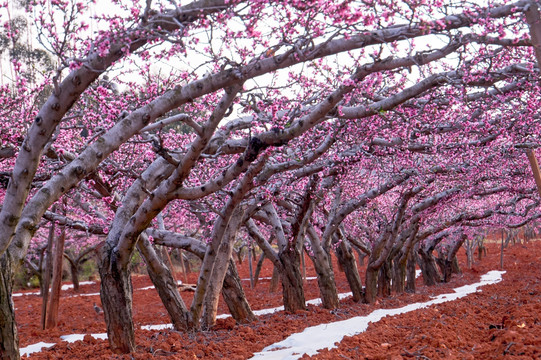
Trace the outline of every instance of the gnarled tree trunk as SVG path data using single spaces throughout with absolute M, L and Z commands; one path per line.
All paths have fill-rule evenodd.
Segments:
M 416 282 L 416 263 L 417 265 L 415 249 L 414 251 L 413 247 L 410 251 L 407 261 L 406 270 L 407 270 L 406 274 L 407 280 L 405 290 L 409 293 L 415 293 L 416 289 L 415 280 Z
M 378 290 L 378 288 L 383 289 L 387 286 L 385 282 L 387 281 L 382 276 L 387 277 L 386 273 L 380 276 L 380 270 L 386 266 L 391 248 L 392 243 L 390 239 L 393 234 L 389 233 L 384 233 L 377 241 L 372 250 L 368 263 L 366 271 L 365 290 L 365 302 L 370 303 L 374 303 L 378 294 L 378 293 L 385 294 L 382 290 Z
M 408 269 L 409 260 L 412 256 L 412 250 L 416 243 L 416 238 L 419 228 L 419 220 L 415 219 L 410 226 L 410 227 L 403 232 L 400 237 L 404 242 L 401 244 L 397 244 L 396 250 L 393 256 L 393 282 L 392 286 L 394 291 L 397 293 L 402 293 L 406 291 L 406 277 L 413 276 L 413 281 L 415 281 L 415 264 L 413 264 L 413 274 L 407 274 L 412 269 Z M 408 278 L 408 282 L 412 279 Z
M 101 250 L 98 263 L 99 271 L 101 279 L 101 289 L 100 294 L 107 326 L 107 333 L 112 352 L 117 354 L 135 352 L 135 343 L 134 328 L 132 320 L 132 286 L 129 268 L 120 266 L 117 253 L 106 243 Z
M 225 276 L 222 291 L 223 297 L 234 319 L 238 322 L 243 323 L 251 321 L 255 318 L 246 299 L 236 267 L 231 259 Z M 187 250 L 203 260 L 206 253 L 206 246 L 201 242 L 195 239 L 184 238 L 182 242 L 180 234 L 164 231 L 157 231 L 154 229 L 150 229 L 146 232 L 152 236 L 156 242 L 168 246 Z M 197 324 L 192 323 L 195 328 Z
M 76 293 L 79 289 L 79 274 L 78 263 L 68 261 L 70 265 L 70 272 L 74 288 L 73 288 Z
M 253 285 L 254 289 L 256 287 L 259 280 L 259 276 L 265 259 L 265 255 L 263 252 L 260 256 L 259 260 L 258 260 L 254 275 L 254 281 Z
M 462 272 L 459 264 L 458 259 L 455 255 L 453 258 L 451 268 L 452 266 L 452 274 L 461 274 Z
M 11 360 L 20 359 L 17 329 L 15 319 L 14 308 L 12 299 L 13 271 L 13 265 L 8 251 L 4 255 L 0 257 L 0 263 L 2 270 L 0 273 L 0 359 L 7 359 Z
M 281 280 L 283 292 L 283 301 L 285 310 L 293 312 L 306 309 L 302 277 L 300 270 L 300 251 L 301 245 L 296 236 L 292 237 L 292 241 L 287 240 L 281 223 L 272 204 L 267 204 L 264 208 L 269 220 L 269 224 L 273 226 L 278 240 L 279 251 L 276 253 L 260 232 L 252 220 L 248 220 L 245 224 L 250 234 L 257 242 L 268 258 L 273 262 L 274 266 L 273 280 L 271 280 L 271 293 L 273 290 L 274 279 L 277 271 Z
M 460 273 L 460 269 L 456 255 L 458 251 L 462 246 L 468 237 L 464 234 L 453 243 L 449 245 L 442 247 L 438 251 L 438 255 L 437 262 L 441 269 L 442 277 L 444 282 L 449 282 L 453 273 Z
M 310 227 L 307 232 L 312 246 L 312 255 L 309 255 L 314 265 L 317 275 L 319 288 L 323 307 L 327 309 L 335 309 L 339 307 L 339 303 L 338 294 L 334 277 L 334 273 L 331 264 L 330 256 L 323 248 L 318 235 L 312 227 Z
M 46 325 L 47 315 L 48 300 L 51 277 L 52 272 L 53 260 L 52 251 L 53 253 L 53 246 L 55 231 L 55 222 L 51 222 L 49 229 L 48 239 L 46 251 L 45 266 L 43 273 L 43 277 L 41 286 L 42 304 L 41 323 L 41 327 L 44 331 Z M 55 207 L 53 204 L 53 211 L 55 211 Z
M 282 284 L 284 309 L 289 312 L 294 312 L 300 310 L 306 310 L 305 298 L 303 286 L 302 277 L 300 270 L 300 253 L 297 248 L 289 248 L 279 254 L 279 256 L 282 267 L 279 271 Z
M 370 256 L 366 272 L 366 280 L 365 301 L 369 303 L 375 302 L 377 292 L 384 296 L 390 295 L 390 282 L 392 277 L 391 272 L 391 252 L 396 241 L 398 232 L 403 219 L 408 201 L 415 193 L 412 191 L 405 194 L 402 198 L 397 210 L 394 220 L 374 243 Z M 379 285 L 379 291 L 375 288 Z
M 448 282 L 451 280 L 452 274 L 457 274 L 461 272 L 460 269 L 458 262 L 458 260 L 455 255 L 450 261 L 447 257 L 443 258 L 439 258 L 437 259 L 437 263 L 440 268 L 443 282 Z
M 226 273 L 230 263 L 233 250 L 233 243 L 236 237 L 240 221 L 244 214 L 244 211 L 235 211 L 235 215 L 233 215 L 222 238 L 221 242 L 218 247 L 212 265 L 212 269 L 206 287 L 203 304 L 204 306 L 201 320 L 203 329 L 207 330 L 214 326 L 216 322 L 219 295 L 222 289 Z
M 228 269 L 223 283 L 222 294 L 224 301 L 225 301 L 232 316 L 238 323 L 246 323 L 255 320 L 256 318 L 252 311 L 250 306 L 246 299 L 245 294 L 242 287 L 240 278 L 234 261 L 230 258 Z
M 163 303 L 176 330 L 187 330 L 193 327 L 190 314 L 177 288 L 177 283 L 172 274 L 169 267 L 165 264 L 155 251 L 154 247 L 150 243 L 146 235 L 142 234 L 137 246 L 147 265 L 147 271 Z
M 54 246 L 53 273 L 50 298 L 47 310 L 47 314 L 45 328 L 49 329 L 56 328 L 58 321 L 58 313 L 60 297 L 63 268 L 63 259 L 65 239 L 65 228 L 62 228 L 61 234 L 57 238 Z
M 388 258 L 379 269 L 378 280 L 378 292 L 379 296 L 383 297 L 387 297 L 391 295 L 391 286 L 392 274 L 391 269 L 392 267 L 390 258 Z
M 393 261 L 393 269 L 392 288 L 395 293 L 401 293 L 405 292 L 406 285 L 406 271 L 407 257 L 402 258 L 401 256 L 396 256 Z
M 64 256 L 68 261 L 70 265 L 70 271 L 74 287 L 74 291 L 79 291 L 79 269 L 81 265 L 90 260 L 91 255 L 89 255 L 97 249 L 103 243 L 99 242 L 89 247 L 88 247 L 77 255 L 69 252 L 64 252 Z
M 436 262 L 440 270 L 441 276 L 442 274 L 442 281 L 446 283 L 450 281 L 452 273 L 452 266 L 451 261 L 450 261 L 445 258 L 437 257 Z
M 279 280 L 279 272 L 277 267 L 275 266 L 273 269 L 273 271 L 270 282 L 269 287 L 269 292 L 272 293 L 276 292 L 278 290 Z
M 335 309 L 339 307 L 339 302 L 338 295 L 334 278 L 334 274 L 332 268 L 327 264 L 325 262 L 316 260 L 314 264 L 317 275 L 318 280 L 318 284 L 323 307 L 327 309 Z
M 379 268 L 374 268 L 369 265 L 366 270 L 365 279 L 365 303 L 374 303 L 376 299 L 377 295 L 377 284 L 378 280 Z
M 350 244 L 346 239 L 342 239 L 335 251 L 338 259 L 339 264 L 341 265 L 345 273 L 348 283 L 353 295 L 353 300 L 357 302 L 361 301 L 363 297 L 362 282 L 359 273 L 355 257 Z
M 433 286 L 438 283 L 442 282 L 442 276 L 436 264 L 436 261 L 432 253 L 432 250 L 427 251 L 420 248 L 418 252 L 419 256 L 418 260 L 421 270 L 425 286 Z

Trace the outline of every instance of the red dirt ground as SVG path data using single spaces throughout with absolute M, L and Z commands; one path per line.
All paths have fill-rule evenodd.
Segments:
M 366 332 L 357 336 L 345 338 L 337 349 L 321 351 L 315 358 L 328 359 L 541 359 L 541 241 L 506 248 L 504 258 L 504 268 L 507 272 L 502 283 L 483 287 L 482 291 L 462 299 L 390 318 L 371 324 Z M 59 336 L 76 333 L 102 333 L 106 331 L 102 315 L 97 315 L 93 309 L 93 302 L 100 304 L 99 296 L 67 297 L 76 294 L 73 290 L 63 291 L 60 307 L 60 322 L 57 329 L 42 331 L 39 326 L 41 298 L 35 295 L 14 298 L 21 348 L 40 341 L 58 343 L 51 349 L 30 355 L 31 359 L 199 359 L 247 359 L 255 352 L 309 326 L 346 319 L 350 317 L 367 314 L 378 308 L 394 308 L 413 302 L 426 301 L 433 295 L 451 291 L 455 287 L 478 281 L 481 274 L 499 267 L 499 250 L 496 244 L 489 244 L 489 255 L 470 270 L 461 262 L 464 273 L 453 277 L 450 283 L 428 288 L 418 279 L 418 294 L 393 295 L 372 305 L 354 303 L 350 298 L 342 301 L 340 310 L 331 312 L 316 306 L 309 306 L 307 310 L 293 314 L 281 312 L 262 316 L 256 322 L 240 326 L 231 319 L 219 320 L 217 326 L 211 331 L 196 333 L 182 333 L 171 330 L 154 331 L 136 330 L 137 351 L 133 354 L 121 356 L 112 354 L 106 341 L 94 339 L 87 335 L 84 340 L 69 344 L 60 340 Z M 142 325 L 166 323 L 170 322 L 155 290 L 134 290 L 134 322 L 137 330 Z M 281 292 L 268 293 L 269 280 L 261 280 L 255 289 L 250 289 L 248 281 L 243 282 L 248 299 L 254 310 L 281 306 Z M 308 280 L 305 287 L 306 299 L 319 297 L 316 280 Z M 343 273 L 335 270 L 339 292 L 349 292 Z M 134 289 L 151 285 L 147 276 L 133 276 Z M 78 294 L 98 292 L 99 285 L 83 285 Z M 271 264 L 266 262 L 261 276 L 271 276 Z M 239 269 L 242 278 L 247 278 L 247 261 Z M 182 292 L 186 304 L 191 304 L 192 293 Z M 197 274 L 189 274 L 188 283 L 195 283 Z M 219 313 L 227 313 L 225 305 L 220 303 Z M 315 276 L 313 268 L 307 267 L 308 276 Z M 184 277 L 177 274 L 178 280 Z

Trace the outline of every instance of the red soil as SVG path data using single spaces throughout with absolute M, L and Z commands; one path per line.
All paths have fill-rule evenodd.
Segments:
M 133 354 L 121 356 L 112 354 L 106 341 L 87 336 L 84 340 L 68 344 L 60 340 L 59 335 L 78 333 L 102 333 L 106 331 L 103 316 L 95 313 L 92 303 L 100 304 L 99 296 L 67 297 L 76 294 L 73 290 L 63 292 L 60 307 L 60 321 L 57 329 L 42 331 L 39 326 L 41 299 L 35 295 L 14 298 L 21 347 L 41 341 L 57 344 L 51 349 L 30 355 L 31 359 L 148 359 L 159 358 L 180 359 L 245 359 L 263 348 L 307 327 L 369 313 L 378 308 L 392 308 L 415 302 L 426 301 L 433 295 L 451 291 L 454 287 L 478 281 L 480 275 L 499 267 L 499 251 L 496 245 L 489 246 L 489 254 L 481 262 L 477 261 L 471 270 L 461 263 L 464 273 L 453 277 L 450 283 L 428 288 L 418 279 L 418 293 L 394 295 L 371 305 L 354 303 L 350 298 L 342 301 L 341 308 L 332 312 L 316 306 L 309 306 L 307 310 L 293 314 L 281 312 L 262 316 L 254 323 L 243 325 L 236 324 L 231 318 L 218 321 L 217 326 L 211 331 L 196 333 L 182 333 L 171 330 L 151 331 L 140 330 L 141 325 L 166 323 L 170 322 L 155 290 L 134 290 L 134 319 L 136 330 L 137 351 Z M 483 287 L 482 291 L 462 299 L 390 318 L 371 324 L 366 332 L 357 336 L 345 338 L 337 349 L 321 351 L 316 358 L 327 359 L 469 359 L 524 359 L 541 358 L 541 241 L 511 247 L 505 250 L 504 267 L 507 271 L 501 283 Z M 254 310 L 281 306 L 281 292 L 268 293 L 269 280 L 261 280 L 255 289 L 250 289 L 248 281 L 243 282 L 248 299 Z M 318 298 L 317 281 L 308 279 L 305 287 L 306 299 Z M 134 289 L 151 285 L 147 276 L 133 276 Z M 349 292 L 344 275 L 337 270 L 336 275 L 339 292 Z M 79 294 L 99 292 L 99 285 L 82 285 Z M 245 261 L 239 269 L 242 279 L 247 277 L 248 267 Z M 261 276 L 271 276 L 271 264 L 266 262 Z M 192 293 L 182 292 L 186 304 L 191 304 Z M 189 274 L 188 283 L 196 283 L 197 274 Z M 218 313 L 226 313 L 227 309 L 222 302 Z M 315 276 L 313 268 L 307 267 L 308 276 Z

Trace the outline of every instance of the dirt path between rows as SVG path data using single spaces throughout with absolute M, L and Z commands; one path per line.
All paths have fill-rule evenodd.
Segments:
M 541 260 L 540 243 L 514 246 L 506 250 L 504 267 L 506 271 L 500 283 L 483 287 L 481 291 L 459 300 L 438 305 L 389 318 L 370 325 L 366 332 L 356 336 L 344 338 L 337 349 L 322 352 L 313 359 L 513 359 L 541 359 Z
M 541 241 L 511 247 L 505 250 L 504 282 L 484 287 L 482 291 L 459 300 L 380 321 L 369 326 L 368 331 L 360 335 L 344 339 L 338 349 L 321 352 L 317 358 L 328 359 L 469 359 L 513 359 L 541 359 L 541 284 Z M 461 260 L 464 273 L 452 278 L 451 282 L 428 288 L 418 279 L 418 294 L 403 294 L 380 300 L 374 305 L 358 304 L 349 299 L 342 301 L 340 309 L 331 312 L 316 306 L 308 306 L 308 310 L 292 314 L 281 312 L 262 316 L 253 324 L 237 325 L 231 318 L 218 321 L 218 325 L 212 331 L 197 333 L 181 333 L 170 330 L 152 331 L 136 330 L 137 352 L 131 355 L 119 356 L 111 354 L 107 342 L 87 336 L 84 340 L 72 343 L 62 342 L 59 336 L 76 333 L 105 333 L 103 317 L 94 312 L 92 305 L 101 301 L 97 295 L 68 297 L 77 294 L 72 290 L 64 291 L 61 301 L 59 327 L 52 331 L 43 331 L 39 329 L 41 299 L 35 295 L 14 298 L 22 347 L 41 341 L 57 344 L 51 349 L 30 355 L 30 359 L 198 359 L 247 359 L 255 352 L 309 326 L 365 315 L 378 308 L 393 308 L 416 302 L 427 301 L 431 296 L 451 291 L 455 287 L 478 281 L 481 274 L 499 267 L 499 251 L 496 244 L 490 245 L 488 256 L 468 270 Z M 143 325 L 170 323 L 165 310 L 154 290 L 135 290 L 134 295 L 134 320 L 137 330 Z M 281 306 L 281 292 L 268 292 L 269 280 L 262 280 L 255 289 L 250 289 L 248 280 L 243 282 L 248 299 L 254 310 Z M 318 298 L 317 281 L 308 279 L 305 288 L 307 299 Z M 151 285 L 147 276 L 135 276 L 133 280 L 135 289 Z M 349 292 L 343 273 L 336 271 L 339 292 Z M 99 284 L 83 286 L 79 294 L 90 294 L 99 291 Z M 272 270 L 271 263 L 266 263 L 261 276 L 270 277 Z M 242 277 L 247 278 L 248 265 L 245 261 L 239 268 Z M 190 305 L 192 293 L 182 292 L 183 298 Z M 190 274 L 188 282 L 195 283 L 197 274 Z M 314 268 L 308 267 L 307 276 L 315 276 Z M 227 313 L 225 305 L 220 303 L 219 313 Z M 460 259 L 465 260 L 462 249 Z

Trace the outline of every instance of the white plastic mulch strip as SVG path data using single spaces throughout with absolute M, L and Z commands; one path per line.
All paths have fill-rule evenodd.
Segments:
M 351 318 L 347 320 L 324 324 L 306 328 L 303 332 L 294 334 L 280 342 L 271 345 L 265 348 L 260 352 L 255 354 L 251 359 L 263 360 L 273 360 L 277 359 L 284 360 L 298 359 L 305 354 L 310 355 L 315 355 L 319 350 L 327 348 L 336 348 L 335 343 L 341 341 L 344 336 L 352 336 L 363 332 L 367 329 L 369 322 L 376 322 L 387 316 L 392 316 L 427 307 L 432 305 L 454 300 L 458 299 L 472 293 L 476 292 L 478 288 L 482 286 L 496 283 L 502 280 L 502 275 L 506 271 L 491 271 L 482 276 L 480 282 L 473 284 L 464 286 L 454 289 L 455 293 L 436 296 L 431 300 L 426 302 L 407 305 L 403 307 L 394 309 L 378 309 L 366 316 L 362 316 Z
M 101 296 L 100 295 L 99 291 L 98 293 L 92 293 L 82 294 L 78 294 L 74 295 L 66 296 L 66 298 L 79 297 L 97 296 Z
M 32 295 L 38 295 L 41 293 L 37 292 L 29 292 L 27 293 L 14 293 L 13 292 L 12 297 L 18 297 Z
M 273 278 L 269 277 L 260 277 L 257 279 L 262 280 L 270 280 Z M 306 277 L 306 280 L 317 280 L 317 277 Z M 250 279 L 248 278 L 244 278 L 240 280 L 244 281 L 250 281 Z
M 253 310 L 254 315 L 259 316 L 269 314 L 280 311 L 284 310 L 283 306 L 259 310 Z M 141 326 L 141 329 L 146 330 L 155 330 L 172 329 L 173 327 L 171 323 L 168 324 L 150 325 Z M 318 299 L 314 299 L 306 301 L 307 304 L 317 305 L 321 304 L 321 300 L 319 297 Z M 338 295 L 339 299 L 343 299 L 349 296 L 352 296 L 352 292 L 344 293 Z M 227 318 L 232 316 L 229 314 L 221 314 L 217 315 L 217 319 L 222 319 Z
M 21 356 L 25 355 L 29 355 L 33 353 L 40 352 L 44 348 L 49 348 L 55 345 L 55 343 L 50 343 L 40 342 L 20 349 L 20 354 Z M 64 335 L 60 336 L 61 339 L 70 343 L 84 339 L 85 334 L 72 334 L 70 335 Z M 107 333 L 100 333 L 98 334 L 89 334 L 96 339 L 107 339 Z
M 71 334 L 69 335 L 64 335 L 60 336 L 61 339 L 66 342 L 71 343 L 77 341 L 82 341 L 87 334 Z M 103 340 L 107 339 L 107 334 L 105 333 L 99 333 L 95 334 L 91 334 L 89 335 L 96 339 Z
M 38 295 L 41 293 L 39 292 L 27 292 L 25 293 L 14 293 L 13 292 L 12 297 L 18 297 L 32 295 Z M 72 284 L 66 284 L 61 286 L 61 290 L 66 290 L 71 289 L 75 286 Z M 84 282 L 80 282 L 79 285 L 88 285 L 95 284 L 95 282 L 93 281 L 82 281 Z M 82 296 L 85 296 L 85 294 L 82 294 Z
M 62 285 L 61 290 L 66 290 L 74 288 L 74 285 L 72 284 L 65 284 L 67 285 Z M 80 287 L 82 285 L 88 285 L 95 284 L 95 282 L 93 281 L 84 281 L 79 283 Z
M 173 325 L 170 323 L 166 324 L 150 325 L 147 325 L 141 326 L 141 329 L 144 330 L 158 330 L 169 329 L 173 329 Z
M 25 355 L 29 355 L 36 352 L 40 352 L 43 348 L 49 348 L 55 345 L 55 343 L 51 343 L 39 342 L 40 343 L 33 344 L 23 348 L 19 348 L 21 356 Z
M 66 297 L 66 298 L 77 297 L 99 296 L 101 294 L 99 293 L 88 293 L 86 294 L 78 294 L 67 296 Z M 39 292 L 30 292 L 26 293 L 16 293 L 12 294 L 12 297 L 19 297 L 29 295 L 39 295 Z M 72 289 L 74 287 L 73 284 L 65 284 L 67 285 L 62 285 L 61 289 L 64 290 Z M 147 287 L 135 289 L 136 291 L 141 290 L 148 290 L 156 288 L 153 286 L 149 286 Z M 93 281 L 84 281 L 79 283 L 81 284 L 79 285 L 88 285 L 96 283 Z M 176 284 L 181 285 L 184 283 L 180 280 L 178 280 Z

